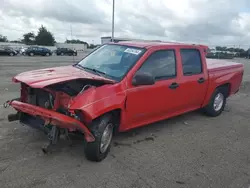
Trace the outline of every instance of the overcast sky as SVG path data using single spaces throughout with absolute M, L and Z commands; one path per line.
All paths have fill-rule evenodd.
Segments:
M 250 2 L 246 0 L 116 0 L 115 7 L 115 37 L 127 37 L 149 39 L 171 40 L 175 41 L 204 43 L 212 45 L 220 44 L 233 45 L 246 45 L 250 46 Z M 22 37 L 23 33 L 31 31 L 36 32 L 41 23 L 48 28 L 54 35 L 58 42 L 64 42 L 66 38 L 71 39 L 71 32 L 70 28 L 72 25 L 72 37 L 91 42 L 100 43 L 100 36 L 111 36 L 112 0 L 9 0 L 0 0 L 0 34 L 7 36 L 9 40 L 15 40 Z

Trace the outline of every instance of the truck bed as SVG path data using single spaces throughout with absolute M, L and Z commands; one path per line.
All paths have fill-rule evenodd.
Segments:
M 226 69 L 233 68 L 242 67 L 243 65 L 244 64 L 234 62 L 233 60 L 227 60 L 215 59 L 211 59 L 207 58 L 206 60 L 207 64 L 207 68 L 209 72 L 214 71 Z

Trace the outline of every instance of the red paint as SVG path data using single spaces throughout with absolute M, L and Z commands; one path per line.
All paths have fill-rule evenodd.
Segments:
M 207 60 L 205 56 L 207 52 L 207 46 L 201 45 L 188 45 L 176 43 L 128 42 L 121 42 L 120 44 L 138 47 L 142 47 L 147 49 L 146 53 L 140 58 L 132 69 L 127 74 L 122 81 L 116 83 L 113 81 L 84 71 L 70 66 L 59 67 L 27 72 L 17 75 L 13 80 L 17 82 L 23 82 L 32 87 L 37 88 L 43 88 L 52 84 L 81 78 L 82 79 L 101 80 L 108 83 L 100 87 L 92 88 L 85 91 L 74 98 L 72 98 L 63 93 L 51 91 L 56 97 L 55 108 L 59 106 L 67 107 L 70 112 L 74 113 L 75 110 L 80 110 L 84 118 L 85 122 L 89 122 L 103 114 L 118 109 L 121 111 L 119 131 L 124 131 L 147 124 L 175 116 L 198 109 L 208 104 L 210 98 L 216 87 L 226 84 L 230 84 L 230 96 L 238 91 L 243 78 L 243 65 L 238 63 L 222 60 Z M 177 70 L 177 76 L 171 79 L 158 81 L 153 85 L 147 86 L 132 86 L 132 80 L 134 75 L 147 58 L 155 51 L 164 49 L 174 49 L 176 54 Z M 14 101 L 10 104 L 19 111 L 23 111 L 33 115 L 39 115 L 48 120 L 49 119 L 58 126 L 66 128 L 80 128 L 85 134 L 86 139 L 89 141 L 93 140 L 93 136 L 88 130 L 87 125 L 71 117 L 66 116 L 50 110 L 24 103 Z M 180 50 L 183 48 L 199 49 L 202 58 L 203 68 L 203 73 L 197 75 L 187 76 L 183 76 Z M 174 90 L 169 89 L 169 84 L 176 82 L 181 86 Z M 201 85 L 196 81 L 201 77 L 205 78 L 205 82 Z
M 68 81 L 76 79 L 83 79 L 98 80 L 102 80 L 108 83 L 112 83 L 115 82 L 109 79 L 98 76 L 79 69 L 72 66 L 62 66 L 60 67 L 49 68 L 37 70 L 25 72 L 19 74 L 15 77 L 13 79 L 14 82 L 23 82 L 30 86 L 34 88 L 42 88 L 52 84 Z
M 53 124 L 62 128 L 69 128 L 67 129 L 73 128 L 80 129 L 85 135 L 86 140 L 89 142 L 91 142 L 95 140 L 95 139 L 86 126 L 81 122 L 71 117 L 43 108 L 25 103 L 14 100 L 14 101 L 9 102 L 10 105 L 17 110 L 20 111 L 33 115 L 37 115 L 41 117 L 45 120 L 52 123 Z

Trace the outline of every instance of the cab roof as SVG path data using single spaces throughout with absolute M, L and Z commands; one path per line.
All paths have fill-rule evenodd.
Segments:
M 173 46 L 187 47 L 196 46 L 204 48 L 208 48 L 208 46 L 204 45 L 189 44 L 174 42 L 159 42 L 143 41 L 122 41 L 120 42 L 114 43 L 110 43 L 113 44 L 124 45 L 136 47 L 140 48 L 144 48 L 148 49 L 155 46 L 166 46 L 171 47 L 169 46 L 175 47 Z

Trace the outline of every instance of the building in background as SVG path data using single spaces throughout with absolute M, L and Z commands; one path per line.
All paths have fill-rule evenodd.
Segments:
M 147 41 L 162 42 L 159 40 L 147 40 L 139 39 L 125 38 L 114 37 L 114 42 L 127 41 Z M 108 36 L 106 37 L 101 37 L 101 44 L 105 44 L 111 42 L 112 38 L 113 37 Z

